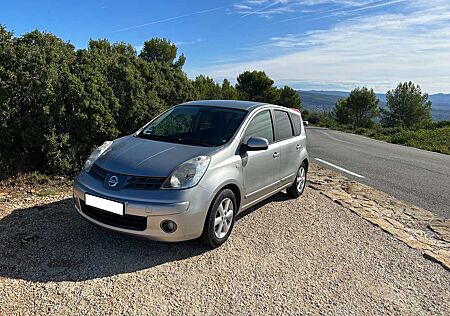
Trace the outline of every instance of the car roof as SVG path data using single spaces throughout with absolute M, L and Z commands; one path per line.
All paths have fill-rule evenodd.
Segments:
M 200 100 L 196 101 L 192 101 L 180 104 L 181 105 L 194 105 L 223 107 L 236 109 L 247 110 L 249 111 L 261 106 L 268 105 L 267 103 L 247 101 L 229 100 Z

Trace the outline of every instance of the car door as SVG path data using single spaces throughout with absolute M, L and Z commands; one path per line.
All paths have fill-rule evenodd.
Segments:
M 245 130 L 242 142 L 244 145 L 250 137 L 261 137 L 266 138 L 269 142 L 269 146 L 267 150 L 253 151 L 248 151 L 241 153 L 242 160 L 243 176 L 245 196 L 245 204 L 249 203 L 273 191 L 278 186 L 279 182 L 280 156 L 278 145 L 274 141 L 274 129 L 271 112 L 270 110 L 264 110 L 257 113 L 252 119 Z
M 274 112 L 276 132 L 276 140 L 279 145 L 281 166 L 280 167 L 280 186 L 290 182 L 294 179 L 297 171 L 300 165 L 300 154 L 301 144 L 298 137 L 295 136 L 295 131 L 291 119 L 290 113 L 287 111 L 275 109 Z

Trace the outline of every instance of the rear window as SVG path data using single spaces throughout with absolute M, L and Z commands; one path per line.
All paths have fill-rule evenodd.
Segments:
M 294 113 L 291 113 L 291 117 L 294 125 L 295 135 L 298 136 L 301 134 L 301 117 L 298 115 Z
M 277 140 L 283 140 L 291 137 L 294 136 L 293 129 L 289 115 L 286 111 L 275 110 L 275 116 L 277 131 Z

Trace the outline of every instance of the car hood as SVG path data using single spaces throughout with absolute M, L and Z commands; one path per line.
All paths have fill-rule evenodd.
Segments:
M 110 148 L 96 161 L 96 164 L 109 171 L 121 174 L 138 176 L 159 177 L 167 177 L 180 164 L 192 158 L 202 155 L 209 155 L 218 150 L 218 147 L 203 147 L 173 143 L 150 140 L 131 136 L 126 136 L 114 141 Z

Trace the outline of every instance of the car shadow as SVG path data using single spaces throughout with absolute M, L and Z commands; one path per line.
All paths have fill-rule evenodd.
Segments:
M 241 212 L 237 215 L 237 220 L 238 220 L 247 216 L 262 207 L 266 205 L 271 203 L 282 202 L 291 199 L 287 194 L 280 192 L 264 200 L 245 210 Z
M 211 249 L 196 241 L 192 241 L 177 243 L 164 243 L 120 234 L 103 229 L 87 222 L 76 212 L 71 199 L 66 199 L 61 201 L 24 209 L 18 209 L 0 220 L 0 276 L 10 278 L 44 282 L 77 281 L 87 280 L 147 269 L 167 262 L 180 260 L 201 254 Z
M 98 227 L 84 220 L 75 210 L 71 199 L 65 199 L 60 201 L 28 208 L 14 210 L 8 215 L 0 220 L 0 277 L 20 279 L 37 282 L 83 281 L 143 270 L 165 263 L 197 256 L 212 249 L 195 240 L 175 243 L 163 243 L 116 233 Z M 238 219 L 244 217 L 263 205 L 272 202 L 286 199 L 284 194 L 279 194 L 239 214 Z

